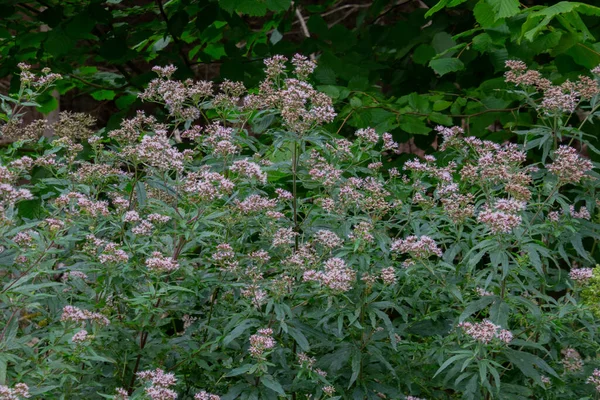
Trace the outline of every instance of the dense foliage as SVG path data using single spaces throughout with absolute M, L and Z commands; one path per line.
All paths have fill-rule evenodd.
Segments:
M 568 124 L 576 109 L 589 109 L 586 118 L 595 119 L 600 90 L 597 74 L 557 86 L 518 60 L 507 62 L 506 89 L 538 113 L 539 127 L 523 132 L 524 144 L 498 144 L 468 135 L 461 127 L 438 126 L 440 152 L 406 162 L 403 169 L 383 168 L 383 162 L 400 150 L 392 135 L 369 128 L 356 130 L 352 142 L 322 128 L 337 117 L 330 98 L 307 82 L 316 64 L 299 54 L 288 63 L 282 55 L 265 60 L 266 79 L 248 94 L 243 84 L 225 80 L 215 95 L 211 82 L 173 79 L 175 66 L 153 68 L 158 75 L 138 97 L 162 105 L 168 118 L 162 122 L 140 111 L 116 130 L 94 132 L 90 116 L 63 111 L 50 140 L 40 136 L 46 127 L 43 120 L 22 128 L 18 113 L 61 78 L 46 69 L 40 76 L 21 64 L 19 93 L 2 97 L 9 122 L 1 130 L 16 141 L 1 154 L 1 261 L 5 282 L 0 293 L 5 322 L 1 334 L 0 376 L 4 398 L 98 398 L 205 399 L 264 398 L 386 398 L 553 399 L 594 398 L 600 384 L 597 270 L 593 270 L 598 231 L 597 174 L 575 147 L 587 143 L 586 134 Z
M 497 90 L 503 88 L 502 76 L 506 59 L 519 59 L 536 68 L 542 66 L 553 81 L 573 80 L 600 64 L 600 9 L 591 2 L 492 0 L 396 0 L 356 1 L 268 0 L 79 1 L 40 0 L 30 1 L 4 0 L 0 6 L 0 77 L 12 76 L 11 87 L 13 92 L 19 88 L 17 63 L 22 62 L 51 68 L 66 78 L 57 86 L 63 106 L 66 110 L 91 112 L 110 129 L 116 129 L 121 121 L 143 106 L 135 96 L 153 77 L 151 66 L 175 64 L 177 79 L 230 79 L 254 88 L 262 78 L 262 60 L 276 54 L 291 56 L 296 53 L 317 56 L 320 62 L 312 78 L 317 88 L 331 96 L 342 120 L 347 120 L 339 133 L 349 138 L 356 129 L 371 127 L 391 133 L 407 152 L 416 148 L 430 150 L 435 137 L 434 124 L 455 124 L 473 129 L 473 134 L 496 141 L 510 139 L 515 127 L 529 127 L 538 121 L 515 98 Z M 57 107 L 57 100 L 48 93 L 39 99 L 44 113 Z M 598 134 L 597 126 L 587 126 L 588 132 Z M 407 158 L 399 157 L 397 166 Z
M 586 3 L 505 0 L 333 1 L 287 0 L 25 1 L 7 0 L 0 9 L 0 399 L 276 399 L 600 399 L 600 252 L 599 139 L 600 95 L 600 8 Z M 32 110 L 53 116 L 32 121 Z

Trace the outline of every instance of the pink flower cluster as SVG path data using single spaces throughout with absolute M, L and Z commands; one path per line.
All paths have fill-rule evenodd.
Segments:
M 487 225 L 493 234 L 502 233 L 510 233 L 512 230 L 520 225 L 522 221 L 522 217 L 516 214 L 525 209 L 526 205 L 525 202 L 512 199 L 498 199 L 495 203 L 493 208 L 486 204 L 482 209 L 477 217 L 477 221 Z
M 151 271 L 160 273 L 167 272 L 171 272 L 176 270 L 180 267 L 177 261 L 170 257 L 166 257 L 159 252 L 153 252 L 152 257 L 148 258 L 145 262 L 146 267 Z
M 183 191 L 190 195 L 191 199 L 196 199 L 200 201 L 213 201 L 222 197 L 232 192 L 234 186 L 233 182 L 218 173 L 205 170 L 197 172 L 193 172 L 187 175 L 184 181 L 183 187 Z
M 114 400 L 129 400 L 130 398 L 127 391 L 124 388 L 120 387 L 118 388 L 116 388 L 115 391 Z
M 296 236 L 298 236 L 298 232 L 294 232 L 292 228 L 280 228 L 274 233 L 273 238 L 272 245 L 275 247 L 289 245 L 294 244 Z
M 562 362 L 565 369 L 571 372 L 575 372 L 579 371 L 583 369 L 583 361 L 579 352 L 573 348 L 568 347 L 560 351 L 563 357 Z
M 88 333 L 86 330 L 82 329 L 73 335 L 72 339 L 71 339 L 73 343 L 78 344 L 80 344 L 84 342 L 89 339 Z
M 336 292 L 345 292 L 351 290 L 352 286 L 356 279 L 356 271 L 346 265 L 346 263 L 341 258 L 334 257 L 324 262 L 324 271 L 309 270 L 304 272 L 303 276 L 303 280 L 307 282 L 314 281 Z
M 70 206 L 66 211 L 73 214 L 79 214 L 83 211 L 93 217 L 96 217 L 100 215 L 105 216 L 109 215 L 108 206 L 108 202 L 104 201 L 94 201 L 90 199 L 85 195 L 77 192 L 69 192 L 58 197 L 55 201 L 56 207 L 65 207 Z M 79 210 L 73 209 L 72 204 L 76 204 L 79 208 Z
M 462 328 L 464 332 L 475 340 L 486 344 L 490 343 L 495 338 L 507 344 L 511 342 L 513 338 L 513 334 L 508 330 L 504 329 L 488 320 L 484 320 L 483 322 L 477 323 L 463 322 L 458 324 L 458 327 Z
M 27 398 L 31 397 L 29 392 L 29 388 L 26 384 L 22 383 L 16 383 L 12 389 L 4 385 L 0 385 L 0 399 L 5 400 L 19 400 L 22 398 Z
M 584 283 L 593 277 L 593 269 L 591 268 L 576 268 L 571 270 L 569 273 L 570 278 L 577 283 L 580 284 Z
M 152 370 L 138 372 L 137 375 L 139 379 L 149 382 L 151 384 L 144 390 L 150 399 L 155 400 L 173 400 L 177 398 L 177 393 L 168 387 L 175 385 L 177 380 L 173 373 L 166 373 L 161 369 Z
M 338 182 L 342 174 L 342 170 L 336 168 L 316 151 L 312 151 L 311 156 L 307 163 L 309 170 L 309 174 L 311 178 L 327 187 L 331 187 Z
M 367 243 L 371 243 L 374 242 L 374 237 L 372 233 L 374 227 L 372 223 L 367 221 L 362 221 L 355 225 L 352 231 L 348 236 L 351 240 L 361 240 Z
M 194 396 L 194 400 L 220 400 L 220 396 L 206 392 L 207 391 L 202 391 L 200 392 L 195 394 Z
M 331 99 L 326 95 L 316 90 L 305 80 L 314 68 L 315 64 L 299 54 L 291 60 L 295 67 L 294 72 L 298 78 L 279 78 L 285 71 L 286 56 L 278 56 L 265 60 L 267 78 L 260 86 L 260 93 L 252 98 L 256 106 L 279 109 L 284 125 L 292 132 L 303 133 L 315 126 L 332 121 L 336 115 Z
M 578 81 L 572 82 L 568 80 L 558 86 L 552 85 L 551 81 L 542 77 L 539 71 L 532 70 L 528 70 L 526 64 L 520 61 L 514 60 L 507 60 L 506 67 L 510 69 L 505 74 L 505 82 L 533 88 L 544 93 L 539 108 L 548 114 L 561 113 L 573 113 L 581 99 L 590 99 L 600 93 L 600 87 L 596 81 L 586 76 L 579 76 Z
M 310 243 L 305 243 L 300 245 L 297 251 L 296 251 L 290 256 L 283 260 L 284 264 L 289 266 L 296 270 L 305 270 L 313 266 L 318 262 L 318 258 L 314 249 Z
M 434 240 L 428 236 L 424 235 L 419 237 L 411 235 L 404 239 L 399 239 L 393 242 L 391 246 L 391 251 L 408 254 L 415 258 L 427 258 L 433 255 L 440 257 L 444 254 L 441 251 Z
M 383 268 L 380 272 L 380 276 L 385 285 L 394 285 L 397 281 L 395 268 L 393 267 L 385 267 L 387 268 Z
M 255 358 L 259 359 L 263 358 L 265 352 L 275 347 L 276 341 L 272 338 L 273 333 L 272 329 L 268 328 L 264 328 L 258 330 L 257 334 L 252 335 L 249 340 L 250 342 L 249 353 Z
M 11 205 L 19 201 L 24 200 L 30 200 L 34 197 L 29 190 L 25 189 L 18 189 L 9 184 L 5 183 L 0 183 L 0 205 Z
M 60 320 L 65 322 L 68 321 L 79 322 L 92 321 L 102 325 L 106 326 L 110 324 L 110 320 L 102 314 L 85 310 L 80 309 L 74 306 L 68 305 L 63 308 L 63 312 L 61 316 Z
M 550 171 L 558 177 L 560 183 L 579 183 L 588 171 L 592 170 L 593 164 L 588 160 L 581 157 L 576 149 L 562 144 L 554 153 L 554 161 L 546 167 Z
M 328 230 L 320 230 L 315 233 L 315 241 L 324 247 L 330 250 L 343 245 L 343 240 L 335 233 Z
M 87 235 L 86 239 L 94 245 L 96 249 L 101 249 L 101 253 L 98 258 L 101 264 L 107 264 L 114 263 L 114 264 L 127 262 L 129 259 L 129 257 L 125 251 L 121 249 L 119 249 L 117 244 L 112 242 L 108 242 L 102 239 L 97 238 L 93 234 Z
M 360 129 L 355 132 L 355 135 L 359 138 L 368 143 L 375 144 L 379 141 L 380 138 L 375 129 L 371 128 L 363 128 L 365 129 Z
M 236 200 L 236 206 L 243 214 L 247 214 L 261 212 L 271 209 L 275 208 L 277 205 L 277 200 L 264 197 L 257 194 L 252 194 L 242 201 Z
M 261 169 L 260 165 L 250 161 L 247 159 L 242 160 L 234 161 L 232 166 L 230 167 L 230 171 L 234 172 L 246 177 L 255 179 L 261 183 L 266 185 L 267 179 L 267 174 Z
M 149 166 L 162 170 L 168 171 L 170 170 L 183 171 L 184 167 L 184 161 L 189 152 L 181 153 L 171 145 L 165 131 L 159 131 L 152 135 L 144 135 L 140 143 L 124 147 L 121 152 L 124 156 L 132 158 L 134 162 L 143 163 Z
M 597 392 L 600 393 L 600 369 L 594 369 L 592 375 L 587 378 L 586 383 L 594 385 Z

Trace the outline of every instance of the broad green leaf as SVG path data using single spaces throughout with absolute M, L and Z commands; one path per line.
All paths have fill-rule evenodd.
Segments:
M 460 59 L 454 58 L 440 58 L 429 61 L 429 65 L 435 72 L 441 76 L 447 75 L 447 73 L 460 71 L 464 69 L 464 63 Z
M 308 351 L 310 350 L 310 346 L 308 341 L 305 336 L 301 331 L 300 329 L 289 327 L 288 330 L 288 334 L 293 337 L 296 342 L 300 347 L 303 351 Z
M 425 18 L 428 18 L 435 13 L 443 9 L 449 2 L 449 0 L 440 0 L 437 4 L 430 8 L 425 15 Z
M 250 364 L 246 364 L 242 366 L 234 369 L 229 372 L 224 376 L 228 377 L 232 377 L 241 375 L 246 373 L 251 370 L 254 366 L 255 365 Z
M 358 350 L 354 350 L 353 353 L 351 361 L 352 374 L 350 380 L 349 379 L 348 389 L 351 387 L 358 377 L 359 376 L 362 362 L 362 355 L 360 351 Z
M 490 4 L 495 15 L 495 20 L 511 17 L 519 13 L 519 7 L 520 5 L 518 0 L 487 0 L 489 4 Z
M 468 354 L 463 353 L 461 354 L 457 354 L 451 357 L 443 363 L 440 367 L 436 372 L 433 377 L 434 378 L 442 372 L 449 366 L 459 360 L 470 357 L 470 355 Z
M 496 296 L 485 296 L 468 304 L 464 310 L 459 317 L 459 322 L 462 322 L 469 317 L 477 312 L 481 311 L 489 305 L 495 300 Z
M 285 396 L 285 392 L 283 388 L 279 382 L 275 381 L 273 377 L 270 375 L 263 375 L 260 379 L 261 383 L 266 387 L 270 389 L 283 396 Z
M 92 91 L 91 95 L 94 99 L 99 101 L 106 100 L 113 100 L 115 96 L 115 91 L 109 90 L 97 90 L 93 92 Z
M 413 53 L 413 61 L 418 64 L 423 65 L 427 64 L 433 57 L 437 54 L 435 50 L 432 46 L 426 44 L 422 44 L 415 49 Z
M 409 133 L 416 134 L 427 134 L 431 132 L 431 128 L 427 127 L 424 121 L 416 117 L 408 115 L 402 115 L 399 126 L 403 130 Z
M 475 6 L 473 12 L 476 20 L 483 28 L 488 27 L 494 24 L 495 20 L 494 16 L 494 12 L 491 5 L 484 0 L 480 0 Z

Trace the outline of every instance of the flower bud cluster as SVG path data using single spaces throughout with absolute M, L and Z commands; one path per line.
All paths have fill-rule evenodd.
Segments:
M 477 323 L 463 322 L 458 325 L 458 327 L 462 328 L 464 332 L 475 340 L 482 343 L 489 344 L 493 339 L 497 338 L 502 342 L 507 344 L 511 342 L 513 338 L 513 334 L 508 330 L 504 329 L 488 320 L 483 320 L 485 321 Z
M 177 380 L 173 373 L 166 373 L 161 369 L 159 368 L 155 370 L 141 371 L 137 373 L 138 379 L 148 382 L 149 386 L 145 388 L 146 395 L 152 400 L 173 400 L 177 398 L 177 393 L 169 387 L 176 385 Z

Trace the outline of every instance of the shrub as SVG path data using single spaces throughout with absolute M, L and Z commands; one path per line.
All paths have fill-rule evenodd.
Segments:
M 2 153 L 0 205 L 1 263 L 5 283 L 0 293 L 4 321 L 1 332 L 0 376 L 2 397 L 200 399 L 267 398 L 384 398 L 555 399 L 592 398 L 598 379 L 597 271 L 592 270 L 598 236 L 597 176 L 591 162 L 570 145 L 584 143 L 581 135 L 564 144 L 569 118 L 584 95 L 562 107 L 562 98 L 581 89 L 546 84 L 538 101 L 522 65 L 513 63 L 507 82 L 529 85 L 519 94 L 539 111 L 545 127 L 522 133 L 547 150 L 541 160 L 530 141 L 500 144 L 468 136 L 458 127 L 436 127 L 443 141 L 438 153 L 407 162 L 402 170 L 384 167 L 398 146 L 391 135 L 370 128 L 358 130 L 352 142 L 325 129 L 336 117 L 329 98 L 307 83 L 315 64 L 300 55 L 289 61 L 279 56 L 265 61 L 267 79 L 248 94 L 242 84 L 224 81 L 216 95 L 210 82 L 176 81 L 174 67 L 155 67 L 158 76 L 139 97 L 164 106 L 166 120 L 141 112 L 111 132 L 93 132 L 93 122 L 85 115 L 64 112 L 53 128 L 56 137 L 36 139 L 39 126 L 19 128 L 19 108 L 52 85 L 23 67 L 21 90 L 15 97 L 3 97 L 9 120 L 2 131 L 21 138 Z M 590 98 L 593 118 L 598 97 L 596 80 L 584 79 L 596 92 Z M 560 103 L 548 106 L 551 95 Z

